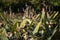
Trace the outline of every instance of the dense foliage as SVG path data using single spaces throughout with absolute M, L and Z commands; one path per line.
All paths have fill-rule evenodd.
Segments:
M 60 6 L 59 3 L 60 5 L 60 0 L 0 0 L 0 40 L 60 40 L 60 16 L 59 11 L 60 9 L 58 7 Z M 16 13 L 18 14 L 13 14 Z
M 0 13 L 0 22 L 1 20 L 0 25 L 0 40 L 60 40 L 59 36 L 58 37 L 56 33 L 59 33 L 59 26 L 60 25 L 59 21 L 60 19 L 58 19 L 59 14 L 58 16 L 59 13 L 57 12 L 55 12 L 51 14 L 47 13 L 49 12 L 45 13 L 44 9 L 41 14 L 35 14 L 33 13 L 34 16 L 30 17 L 31 16 L 27 16 L 28 12 L 27 14 L 25 13 L 27 15 L 21 16 L 17 16 L 17 17 L 13 15 L 8 16 L 8 14 L 5 15 Z M 60 34 L 57 34 L 59 35 L 60 35 Z M 32 13 L 32 12 L 31 11 L 31 13 Z

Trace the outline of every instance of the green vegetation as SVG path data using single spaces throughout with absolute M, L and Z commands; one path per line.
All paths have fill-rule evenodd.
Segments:
M 11 16 L 9 17 L 10 16 L 6 17 L 8 16 L 0 13 L 0 17 L 2 21 L 0 24 L 0 40 L 9 40 L 7 39 L 14 40 L 29 40 L 27 39 L 36 40 L 53 40 L 53 38 L 52 38 L 55 34 L 57 31 L 59 27 L 59 23 L 57 22 L 60 21 L 56 18 L 58 18 L 58 12 L 55 12 L 51 14 L 47 13 L 49 12 L 45 13 L 43 10 L 42 13 L 34 15 L 33 13 L 34 17 L 33 15 L 32 18 L 22 16 L 21 18 L 21 16 L 17 16 L 17 18 L 15 18 L 12 14 L 12 18 Z M 26 16 L 26 15 L 25 14 L 25 16 Z M 23 19 L 22 20 L 22 18 L 23 18 Z
M 0 40 L 60 40 L 59 35 L 60 37 L 60 17 L 59 19 L 60 15 L 59 12 L 60 14 L 60 9 L 57 7 L 60 7 L 59 3 L 60 5 L 60 0 L 0 0 Z M 56 7 L 55 11 L 54 9 L 53 6 L 54 7 Z M 18 11 L 20 12 L 17 12 Z M 24 12 L 21 12 L 22 11 Z

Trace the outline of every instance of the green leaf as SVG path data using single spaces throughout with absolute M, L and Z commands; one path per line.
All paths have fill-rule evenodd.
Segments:
M 58 24 L 54 29 L 52 35 L 51 36 L 47 38 L 47 40 L 51 40 L 52 36 L 53 37 L 57 30 Z
M 33 34 L 37 33 L 39 29 L 39 27 L 41 27 L 42 22 L 40 21 L 36 26 L 33 32 Z

